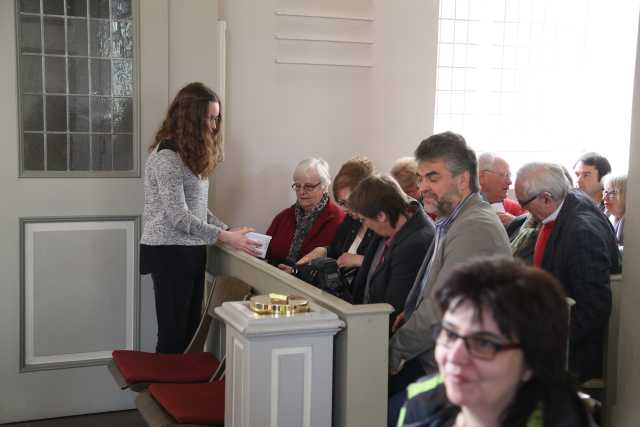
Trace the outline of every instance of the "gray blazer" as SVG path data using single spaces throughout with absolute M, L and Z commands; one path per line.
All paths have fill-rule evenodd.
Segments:
M 405 324 L 394 333 L 390 340 L 389 366 L 392 371 L 397 371 L 403 360 L 408 361 L 418 356 L 424 367 L 434 367 L 433 356 L 434 343 L 431 334 L 431 326 L 440 320 L 442 315 L 435 301 L 435 293 L 443 284 L 448 275 L 455 266 L 475 256 L 486 255 L 502 255 L 511 256 L 511 249 L 505 229 L 488 203 L 482 200 L 478 193 L 472 194 L 444 236 L 436 254 L 432 243 L 412 286 L 420 286 L 430 259 L 433 255 L 432 273 L 419 300 L 415 311 Z

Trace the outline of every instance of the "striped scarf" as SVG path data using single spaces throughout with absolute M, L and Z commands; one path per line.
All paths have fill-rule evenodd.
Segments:
M 287 258 L 290 261 L 294 263 L 300 258 L 300 253 L 303 242 L 306 236 L 316 220 L 329 201 L 329 197 L 328 193 L 324 193 L 319 203 L 312 211 L 305 215 L 303 208 L 302 208 L 297 201 L 294 207 L 296 222 L 296 227 Z

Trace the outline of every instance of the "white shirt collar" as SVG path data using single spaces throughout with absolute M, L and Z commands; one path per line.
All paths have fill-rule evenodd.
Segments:
M 556 220 L 562 207 L 564 203 L 564 198 L 556 210 L 551 214 L 543 220 L 542 219 L 542 224 L 546 224 L 548 223 Z

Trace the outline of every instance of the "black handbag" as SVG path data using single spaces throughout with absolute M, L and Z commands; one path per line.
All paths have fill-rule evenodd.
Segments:
M 319 257 L 314 259 L 307 264 L 303 265 L 295 265 L 293 274 L 300 279 L 317 287 L 322 290 L 330 293 L 346 301 L 351 302 L 351 294 L 347 282 L 343 276 L 341 271 L 337 264 L 336 260 L 328 257 Z

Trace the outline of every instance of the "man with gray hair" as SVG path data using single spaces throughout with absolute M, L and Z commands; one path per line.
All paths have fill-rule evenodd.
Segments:
M 570 369 L 581 381 L 601 377 L 603 364 L 603 340 L 611 307 L 610 275 L 619 272 L 618 251 L 611 224 L 589 197 L 582 192 L 570 190 L 570 185 L 561 166 L 549 163 L 528 163 L 518 171 L 515 186 L 515 192 L 521 206 L 529 211 L 534 219 L 542 224 L 534 247 L 533 264 L 551 273 L 560 280 L 568 296 L 576 301 L 571 317 L 570 360 Z
M 478 175 L 481 195 L 486 201 L 492 205 L 502 223 L 507 226 L 518 216 L 526 212 L 517 202 L 507 197 L 508 191 L 512 183 L 509 165 L 504 159 L 492 153 L 486 152 L 478 156 Z
M 396 392 L 428 371 L 434 371 L 433 352 L 434 342 L 431 336 L 431 327 L 440 320 L 441 314 L 434 299 L 435 292 L 441 287 L 446 277 L 455 266 L 479 255 L 512 255 L 505 229 L 488 203 L 481 198 L 478 192 L 477 175 L 477 161 L 474 151 L 468 147 L 463 136 L 450 132 L 430 136 L 420 143 L 414 154 L 418 163 L 418 179 L 425 210 L 437 212 L 436 233 L 406 301 L 403 313 L 396 318 L 390 343 L 389 367 L 390 371 L 390 393 Z

